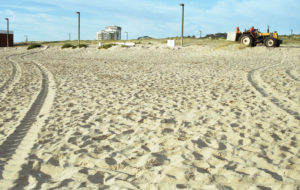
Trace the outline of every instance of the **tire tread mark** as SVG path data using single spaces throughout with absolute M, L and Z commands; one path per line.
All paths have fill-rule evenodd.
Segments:
M 270 95 L 261 87 L 258 84 L 255 80 L 254 77 L 255 72 L 257 72 L 261 69 L 265 68 L 267 66 L 265 66 L 258 68 L 254 69 L 249 72 L 247 78 L 251 85 L 264 97 L 268 98 L 271 102 L 282 110 L 283 110 L 290 115 L 292 115 L 295 119 L 300 120 L 300 114 L 296 111 L 290 109 L 285 106 L 284 105 L 279 99 L 275 97 Z M 278 64 L 276 64 L 272 66 L 280 65 Z M 284 61 L 284 58 L 281 63 L 280 64 Z
M 55 91 L 50 88 L 54 88 L 55 82 L 54 82 L 52 74 L 46 70 L 44 66 L 41 65 L 34 62 L 35 66 L 39 69 L 42 75 L 42 80 L 41 89 L 35 100 L 28 111 L 23 118 L 18 126 L 16 127 L 14 132 L 8 136 L 6 140 L 0 145 L 0 188 L 5 187 L 5 188 L 14 186 L 14 182 L 18 179 L 18 173 L 21 169 L 21 167 L 25 162 L 37 136 L 38 135 L 39 127 L 44 121 L 46 117 L 42 115 L 49 113 L 52 103 L 54 99 Z M 52 84 L 49 84 L 49 78 L 51 78 L 50 83 Z
M 286 69 L 286 74 L 291 78 L 296 81 L 300 82 L 300 79 L 295 76 L 291 73 L 291 68 L 287 70 Z
M 16 128 L 14 132 L 0 145 L 0 159 L 2 160 L 6 160 L 10 159 L 27 133 L 31 126 L 36 120 L 37 115 L 38 115 L 45 100 L 48 90 L 48 81 L 47 77 L 43 71 L 38 67 L 42 73 L 43 78 L 42 81 L 42 88 L 33 104 L 31 106 L 29 110 Z M 0 179 L 2 178 L 2 174 L 3 168 L 4 166 L 2 161 L 0 164 Z
M 9 78 L 7 81 L 6 79 L 6 81 L 0 88 L 0 94 L 9 84 L 9 82 L 10 84 L 12 80 L 13 81 L 15 77 L 17 71 L 15 70 L 17 70 L 15 64 L 13 64 L 10 60 L 10 64 L 11 64 L 13 69 L 12 74 Z M 7 59 L 11 56 L 7 56 L 6 59 Z
M 8 91 L 4 93 L 6 94 L 12 90 L 12 89 L 13 88 L 9 89 L 9 85 L 14 84 L 20 79 L 20 76 L 22 72 L 21 71 L 20 67 L 14 61 L 10 60 L 10 58 L 16 56 L 21 56 L 19 57 L 24 58 L 25 56 L 37 53 L 38 52 L 32 52 L 28 53 L 25 53 L 13 54 L 6 57 L 6 58 L 11 64 L 13 68 L 13 69 L 12 73 L 10 77 L 0 88 L 0 93 L 3 93 L 5 89 L 8 89 Z M 6 96 L 5 94 L 3 98 L 0 97 L 0 101 L 2 101 L 2 99 Z M 18 74 L 19 72 L 20 74 Z M 47 50 L 47 47 L 46 48 Z
M 253 87 L 261 94 L 262 94 L 263 97 L 268 97 L 268 95 L 263 88 L 259 87 L 256 82 L 255 82 L 253 78 L 254 78 L 254 72 L 255 72 L 260 68 L 256 69 L 255 69 L 251 71 L 248 73 L 248 77 L 247 77 L 249 82 L 250 82 Z
M 10 55 L 5 58 L 10 62 L 10 63 L 12 66 L 12 73 L 8 80 L 6 80 L 6 81 L 0 88 L 0 93 L 4 93 L 5 95 L 1 98 L 0 96 L 0 101 L 2 101 L 2 100 L 6 95 L 6 94 L 12 90 L 12 87 L 10 90 L 10 85 L 14 84 L 15 83 L 19 80 L 21 73 L 22 73 L 20 68 L 16 63 L 15 65 L 14 61 L 10 60 L 10 57 L 21 55 L 23 54 L 12 54 L 14 55 Z M 5 92 L 6 89 L 8 89 L 9 90 Z

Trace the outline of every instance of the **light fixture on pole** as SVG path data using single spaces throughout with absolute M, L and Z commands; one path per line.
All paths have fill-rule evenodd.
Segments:
M 181 45 L 183 48 L 183 42 L 184 28 L 184 4 L 180 4 L 180 5 L 182 8 L 182 19 L 181 34 Z
M 76 12 L 78 15 L 78 46 L 80 46 L 80 12 Z
M 9 19 L 7 18 L 4 19 L 7 20 L 7 47 L 9 47 Z

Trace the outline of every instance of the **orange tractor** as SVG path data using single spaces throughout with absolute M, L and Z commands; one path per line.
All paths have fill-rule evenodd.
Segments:
M 267 32 L 268 33 L 260 33 L 258 29 L 254 29 L 254 27 L 251 27 L 250 30 L 245 30 L 244 32 L 240 32 L 239 27 L 237 27 L 236 30 L 236 32 L 229 32 L 227 35 L 227 40 L 230 41 L 238 41 L 244 45 L 247 46 L 251 47 L 255 46 L 260 43 L 265 45 L 267 47 L 279 47 L 282 42 L 282 40 L 278 39 L 278 34 L 276 31 L 272 33 L 269 33 L 269 28 Z

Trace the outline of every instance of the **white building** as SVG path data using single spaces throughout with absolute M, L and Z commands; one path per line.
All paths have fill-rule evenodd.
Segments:
M 117 26 L 107 26 L 106 25 L 105 30 L 100 30 L 102 31 L 97 32 L 97 40 L 121 40 L 121 27 Z

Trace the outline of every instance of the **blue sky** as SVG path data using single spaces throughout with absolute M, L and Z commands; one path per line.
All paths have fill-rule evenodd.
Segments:
M 236 26 L 240 26 L 241 30 L 254 26 L 265 32 L 269 23 L 271 31 L 277 30 L 281 34 L 290 34 L 292 28 L 295 33 L 300 34 L 300 0 L 212 0 L 208 1 L 200 0 L 88 0 L 0 0 L 0 30 L 6 30 L 6 21 L 3 19 L 7 17 L 10 19 L 10 29 L 14 31 L 15 35 L 15 41 L 20 42 L 25 40 L 24 35 L 28 35 L 29 40 L 36 41 L 47 41 L 66 40 L 69 38 L 68 33 L 71 33 L 72 40 L 77 39 L 77 18 L 76 11 L 81 11 L 81 39 L 86 40 L 91 40 L 96 39 L 96 32 L 103 29 L 107 25 L 117 25 L 122 27 L 122 35 L 124 40 L 126 31 L 129 33 L 129 38 L 131 39 L 146 35 L 157 38 L 180 36 L 181 16 L 181 10 L 180 3 L 185 3 L 185 35 L 195 35 L 199 38 L 199 30 L 202 30 L 203 35 L 211 33 L 234 31 Z

